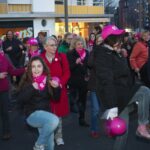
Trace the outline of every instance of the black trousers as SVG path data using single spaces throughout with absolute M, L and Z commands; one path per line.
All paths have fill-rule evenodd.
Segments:
M 73 89 L 74 89 L 74 91 L 78 92 L 78 97 L 77 102 L 79 113 L 79 119 L 84 119 L 85 117 L 86 106 L 87 98 L 87 82 L 83 80 L 81 82 L 77 82 L 73 84 L 71 84 L 70 88 Z M 73 96 L 72 94 L 74 93 L 69 93 Z
M 2 133 L 5 134 L 10 132 L 10 125 L 9 118 L 8 109 L 9 99 L 9 95 L 8 91 L 6 92 L 0 92 L 0 117 L 2 121 Z

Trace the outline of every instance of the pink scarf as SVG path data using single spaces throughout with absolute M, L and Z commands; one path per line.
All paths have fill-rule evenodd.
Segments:
M 0 50 L 0 59 L 4 58 L 4 52 Z
M 37 50 L 33 51 L 29 50 L 29 55 L 32 57 L 37 56 L 41 55 L 40 54 L 39 50 Z
M 33 77 L 33 82 L 36 82 L 38 84 L 38 88 L 41 92 L 45 87 L 46 83 L 46 75 L 42 74 L 42 75 L 35 77 Z
M 85 55 L 86 57 L 86 53 L 85 49 L 76 49 L 76 50 L 79 55 L 82 61 L 83 59 L 84 61 Z
M 91 46 L 95 45 L 94 44 L 94 40 L 89 40 L 89 41 L 88 45 Z

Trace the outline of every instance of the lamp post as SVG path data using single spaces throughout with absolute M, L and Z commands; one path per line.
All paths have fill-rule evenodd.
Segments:
M 64 0 L 64 11 L 65 25 L 65 32 L 68 32 L 68 0 Z

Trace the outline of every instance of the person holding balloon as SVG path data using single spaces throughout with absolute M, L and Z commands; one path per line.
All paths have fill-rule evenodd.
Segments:
M 103 28 L 101 36 L 102 36 L 103 40 L 104 40 L 102 45 L 96 47 L 95 52 L 95 63 L 94 63 L 96 70 L 96 78 L 97 82 L 96 87 L 97 96 L 101 99 L 101 102 L 105 109 L 104 114 L 103 112 L 102 118 L 106 119 L 107 120 L 111 119 L 112 120 L 117 117 L 121 114 L 123 113 L 126 115 L 129 113 L 128 108 L 127 110 L 128 106 L 129 105 L 133 103 L 137 103 L 138 109 L 138 126 L 136 132 L 136 136 L 144 138 L 150 140 L 150 134 L 148 130 L 147 126 L 149 123 L 149 119 L 148 121 L 149 116 L 150 94 L 150 89 L 146 87 L 141 84 L 137 84 L 134 82 L 132 82 L 132 78 L 127 64 L 126 58 L 121 55 L 121 36 L 126 32 L 123 30 L 118 29 L 115 25 L 108 25 Z

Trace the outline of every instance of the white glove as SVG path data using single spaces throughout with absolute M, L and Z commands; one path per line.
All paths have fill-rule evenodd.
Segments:
M 106 120 L 110 119 L 112 120 L 112 119 L 118 116 L 118 107 L 113 107 L 115 108 L 108 109 L 105 111 L 101 118 L 104 119 L 108 119 Z

